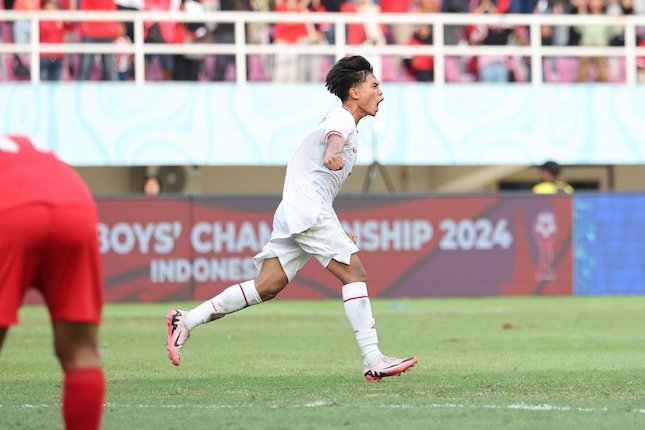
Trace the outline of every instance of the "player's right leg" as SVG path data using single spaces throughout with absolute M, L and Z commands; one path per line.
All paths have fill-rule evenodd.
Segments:
M 97 337 L 97 325 L 90 323 L 78 323 L 63 321 L 54 321 L 53 325 L 56 355 L 64 371 L 64 379 L 62 401 L 63 415 L 66 429 L 91 430 L 100 428 L 106 386 L 104 374 L 100 362 Z
M 189 311 L 174 309 L 168 312 L 166 319 L 168 328 L 167 341 L 167 349 L 170 359 L 174 365 L 179 366 L 181 358 L 181 349 L 188 339 L 191 331 L 198 326 L 223 317 L 226 315 L 273 298 L 288 284 L 289 280 L 278 258 L 264 258 L 260 272 L 256 280 L 251 280 L 230 286 L 214 297 L 206 301 Z
M 380 380 L 384 377 L 400 375 L 418 363 L 416 357 L 398 358 L 382 354 L 379 348 L 376 324 L 372 314 L 371 305 L 366 282 L 367 276 L 357 253 L 351 255 L 348 265 L 332 259 L 326 268 L 343 283 L 342 292 L 345 311 L 348 319 L 353 329 L 355 337 L 363 358 L 364 367 L 363 371 L 365 379 L 370 382 L 375 382 Z
M 44 258 L 40 266 L 40 287 L 53 321 L 55 353 L 64 371 L 62 399 L 62 410 L 66 429 L 99 429 L 102 417 L 106 383 L 99 355 L 97 333 L 101 318 L 103 299 L 103 278 L 96 231 L 97 217 L 92 201 L 82 201 L 77 205 L 51 207 L 50 231 L 42 250 Z

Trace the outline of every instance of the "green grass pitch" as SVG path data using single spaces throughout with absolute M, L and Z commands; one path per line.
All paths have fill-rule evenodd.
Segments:
M 645 297 L 571 298 L 529 298 L 373 300 L 382 351 L 394 355 L 417 355 L 420 364 L 403 375 L 372 384 L 363 380 L 361 360 L 340 301 L 276 301 L 254 307 L 196 329 L 185 347 L 180 368 L 170 365 L 165 349 L 165 315 L 169 304 L 123 304 L 106 306 L 100 342 L 109 387 L 103 423 L 103 429 L 600 429 L 645 429 Z M 52 353 L 51 328 L 44 308 L 30 305 L 21 311 L 21 323 L 10 330 L 0 357 L 0 429 L 60 429 L 60 371 Z

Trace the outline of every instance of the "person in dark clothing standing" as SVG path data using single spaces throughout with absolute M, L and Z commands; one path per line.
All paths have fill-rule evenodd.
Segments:
M 235 28 L 234 23 L 226 22 L 218 23 L 214 33 L 214 39 L 215 43 L 227 44 L 231 44 L 235 43 Z M 222 54 L 215 57 L 215 67 L 213 77 L 213 81 L 225 81 L 227 70 L 230 65 L 235 66 L 235 55 L 229 54 Z M 252 11 L 250 0 L 220 0 L 220 10 L 225 11 Z

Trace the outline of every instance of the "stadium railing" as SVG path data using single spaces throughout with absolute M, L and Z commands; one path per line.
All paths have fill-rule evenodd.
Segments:
M 26 12 L 0 11 L 0 21 L 30 20 L 31 26 L 31 44 L 0 44 L 0 54 L 30 54 L 32 70 L 39 70 L 40 53 L 78 54 L 83 53 L 134 53 L 134 79 L 137 84 L 145 84 L 145 54 L 234 54 L 236 58 L 236 83 L 243 84 L 247 80 L 245 56 L 258 54 L 267 55 L 286 53 L 309 55 L 333 55 L 338 59 L 348 54 L 375 55 L 434 55 L 435 85 L 445 84 L 445 58 L 450 56 L 497 55 L 530 57 L 531 81 L 533 85 L 543 85 L 542 59 L 546 57 L 619 57 L 625 60 L 625 83 L 632 86 L 637 83 L 636 58 L 645 55 L 645 47 L 636 46 L 636 35 L 638 27 L 645 27 L 645 16 L 566 15 L 466 14 L 426 14 L 420 13 L 396 14 L 290 13 L 260 12 L 207 12 L 196 15 L 188 12 L 149 12 L 45 11 Z M 39 44 L 39 21 L 60 20 L 70 22 L 93 21 L 117 21 L 134 23 L 135 42 L 130 46 L 82 43 Z M 198 44 L 144 44 L 144 22 L 162 22 L 234 23 L 235 29 L 235 44 L 202 43 Z M 302 22 L 335 24 L 335 45 L 291 45 L 250 43 L 246 38 L 246 23 Z M 345 24 L 370 22 L 385 24 L 432 24 L 434 44 L 429 46 L 387 45 L 347 45 Z M 541 40 L 541 26 L 604 25 L 624 28 L 626 45 L 618 47 L 544 46 Z M 529 44 L 525 46 L 510 45 L 502 46 L 472 46 L 448 45 L 444 43 L 444 27 L 477 24 L 523 26 L 529 27 Z M 31 73 L 31 84 L 38 84 L 40 79 L 38 73 Z

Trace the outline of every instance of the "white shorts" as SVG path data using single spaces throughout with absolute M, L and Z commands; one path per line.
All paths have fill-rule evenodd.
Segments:
M 345 232 L 336 218 L 331 216 L 322 216 L 318 222 L 308 229 L 300 233 L 285 237 L 279 220 L 274 220 L 274 230 L 269 241 L 253 259 L 254 264 L 260 270 L 265 259 L 277 257 L 289 281 L 293 280 L 298 272 L 302 269 L 311 256 L 317 259 L 324 268 L 333 260 L 349 265 L 351 255 L 359 251 L 358 248 Z

